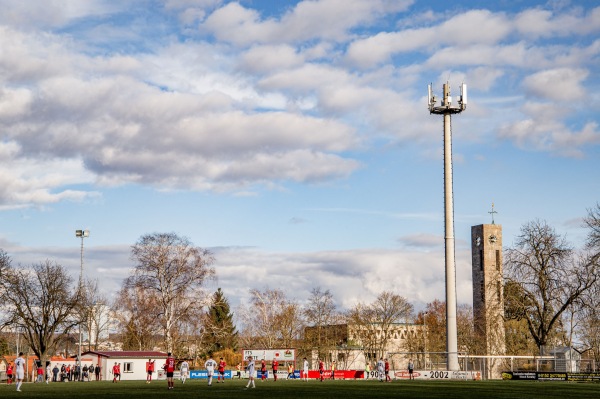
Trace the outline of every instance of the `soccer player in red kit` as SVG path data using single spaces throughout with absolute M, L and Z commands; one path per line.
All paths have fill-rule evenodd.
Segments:
M 266 378 L 266 363 L 264 359 L 261 362 L 261 380 L 265 380 Z
M 146 383 L 151 383 L 152 377 L 152 375 L 154 371 L 155 361 L 152 361 L 150 358 L 147 363 L 147 379 Z
M 277 360 L 275 358 L 272 363 L 272 367 L 274 379 L 275 383 L 277 381 L 277 377 L 278 365 L 279 365 Z
M 384 365 L 384 370 L 385 374 L 386 382 L 391 382 L 391 377 L 389 376 L 390 366 L 387 358 L 383 360 L 385 361 Z
M 175 359 L 173 358 L 171 353 L 169 352 L 165 363 L 163 367 L 166 372 L 167 377 L 168 387 L 169 390 L 174 389 L 173 374 L 174 374 L 175 366 Z
M 319 359 L 319 365 L 320 381 L 323 382 L 324 378 L 324 365 L 323 361 Z
M 11 363 L 9 363 L 6 371 L 7 377 L 7 384 L 12 384 L 13 372 L 13 368 Z
M 116 361 L 112 369 L 113 373 L 113 383 L 117 383 L 120 375 L 120 368 Z
M 218 366 L 218 376 L 217 383 L 222 380 L 223 384 L 225 381 L 225 371 L 226 363 L 223 358 L 224 357 L 221 357 Z

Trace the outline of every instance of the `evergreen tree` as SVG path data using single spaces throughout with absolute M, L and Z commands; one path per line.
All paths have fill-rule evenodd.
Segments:
M 213 295 L 212 302 L 207 314 L 205 330 L 207 332 L 205 340 L 206 346 L 206 352 L 210 353 L 227 349 L 237 350 L 238 333 L 233 322 L 233 315 L 230 310 L 230 306 L 221 288 L 219 288 Z

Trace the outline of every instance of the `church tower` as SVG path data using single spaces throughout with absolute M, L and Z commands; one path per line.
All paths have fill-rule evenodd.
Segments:
M 471 231 L 473 292 L 473 305 L 475 332 L 484 344 L 485 354 L 489 356 L 505 354 L 505 333 L 503 320 L 504 310 L 503 283 L 502 258 L 502 225 L 495 225 L 492 218 L 492 224 L 487 224 L 472 226 Z M 502 363 L 500 359 L 488 358 L 485 370 L 488 374 L 487 378 L 500 378 Z

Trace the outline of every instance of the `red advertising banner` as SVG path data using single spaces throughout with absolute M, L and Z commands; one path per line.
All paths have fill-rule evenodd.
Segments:
M 364 379 L 364 370 L 335 370 L 334 375 L 334 379 Z M 319 371 L 315 370 L 309 370 L 308 375 L 308 379 L 320 379 L 320 375 Z M 323 375 L 325 379 L 331 379 L 331 370 L 325 370 Z M 304 378 L 303 371 L 304 370 L 300 370 L 300 374 L 301 378 Z

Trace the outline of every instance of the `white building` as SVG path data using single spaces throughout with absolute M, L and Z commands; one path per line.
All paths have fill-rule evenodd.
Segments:
M 153 379 L 157 378 L 159 369 L 161 371 L 168 353 L 156 351 L 88 351 L 82 354 L 86 358 L 92 358 L 92 362 L 94 366 L 101 365 L 101 380 L 112 380 L 113 376 L 112 371 L 115 363 L 120 364 L 121 376 L 121 380 L 145 380 L 147 375 L 146 370 L 147 364 L 150 359 L 155 361 L 155 365 Z

